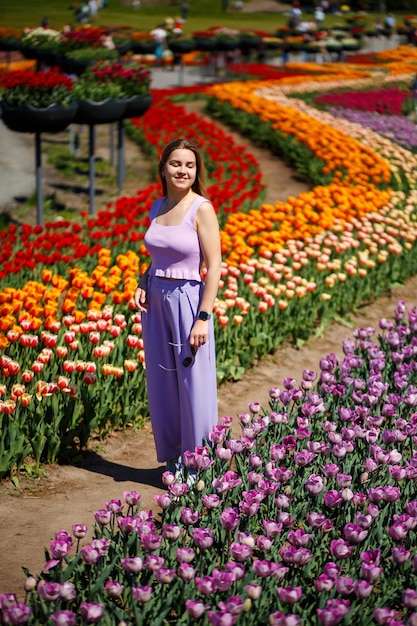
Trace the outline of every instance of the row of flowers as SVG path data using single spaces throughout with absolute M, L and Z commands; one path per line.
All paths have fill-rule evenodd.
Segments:
M 277 137 L 294 146 L 294 160 L 300 165 L 317 157 L 317 176 L 327 176 L 329 186 L 319 185 L 305 196 L 249 213 L 234 214 L 246 204 L 249 210 L 259 197 L 261 185 L 255 162 L 211 123 L 197 119 L 161 95 L 146 115 L 132 125 L 136 138 L 157 152 L 175 134 L 195 128 L 207 157 L 211 179 L 210 194 L 220 213 L 225 264 L 216 308 L 219 379 L 238 378 L 253 361 L 291 337 L 298 342 L 305 340 L 321 319 L 323 326 L 333 317 L 388 288 L 394 282 L 415 273 L 415 191 L 415 157 L 380 136 L 317 111 L 295 99 L 288 100 L 283 90 L 264 83 L 245 84 L 245 90 L 238 84 L 223 86 L 221 98 L 236 98 L 235 110 L 246 106 L 251 120 L 268 115 L 268 125 L 256 138 Z M 25 410 L 38 412 L 37 397 L 48 420 L 63 420 L 64 446 L 71 446 L 71 437 L 85 441 L 87 429 L 113 427 L 110 416 L 128 422 L 133 416 L 146 416 L 146 398 L 139 393 L 126 409 L 122 395 L 134 375 L 134 385 L 143 384 L 140 320 L 133 315 L 125 319 L 126 309 L 134 291 L 136 271 L 148 262 L 141 245 L 150 203 L 158 191 L 154 185 L 133 198 L 120 198 L 114 208 L 86 221 L 86 227 L 64 223 L 50 224 L 44 229 L 24 227 L 20 234 L 14 226 L 3 237 L 1 312 L 2 372 L 9 382 L 3 389 L 2 412 L 16 429 L 13 440 L 26 443 L 18 455 L 9 459 L 8 470 L 27 453 L 27 441 L 37 441 L 35 432 L 26 440 Z M 67 447 L 57 451 L 40 433 L 38 449 L 31 451 L 38 462 L 55 457 Z M 287 89 L 300 90 L 300 80 L 296 76 L 282 81 Z M 109 410 L 104 411 L 100 395 L 102 387 L 107 393 Z M 120 385 L 105 384 L 109 376 L 119 378 Z M 345 79 L 366 75 L 355 70 Z M 85 412 L 90 421 L 76 421 Z M 15 288 L 18 273 L 22 288 Z M 308 142 L 308 152 L 298 151 Z M 244 127 L 249 130 L 248 118 L 244 118 Z M 331 147 L 337 141 L 337 156 Z M 27 408 L 18 400 L 24 396 Z M 52 271 L 41 271 L 48 264 Z M 67 426 L 74 413 L 76 420 Z M 262 97 L 254 94 L 262 88 Z M 9 433 L 3 429 L 3 441 Z
M 0 594 L 0 613 L 3 624 L 52 624 L 66 626 L 95 623 L 175 624 L 230 625 L 269 624 L 273 626 L 335 626 L 349 622 L 358 625 L 416 626 L 417 622 L 417 502 L 415 498 L 417 429 L 414 355 L 417 336 L 417 311 L 399 302 L 392 319 L 382 318 L 378 328 L 359 328 L 343 342 L 343 357 L 323 355 L 317 372 L 305 369 L 299 382 L 289 377 L 269 390 L 270 406 L 263 408 L 254 401 L 238 417 L 241 435 L 232 434 L 232 418 L 224 417 L 211 433 L 207 444 L 185 454 L 185 470 L 180 478 L 167 471 L 162 476 L 166 491 L 153 497 L 159 513 L 141 509 L 141 495 L 132 490 L 103 504 L 103 508 L 94 512 L 92 531 L 83 523 L 73 523 L 72 532 L 58 530 L 46 551 L 46 561 L 40 576 L 27 572 L 24 603 L 13 594 Z M 191 485 L 186 476 L 194 473 L 196 479 Z
M 67 106 L 74 100 L 88 99 L 99 102 L 109 98 L 119 99 L 132 97 L 137 95 L 148 96 L 150 91 L 150 70 L 136 64 L 111 63 L 94 66 L 77 78 L 72 78 L 55 69 L 39 72 L 32 70 L 25 70 L 0 73 L 0 93 L 1 101 L 10 107 L 29 105 L 36 108 L 45 108 L 53 104 Z

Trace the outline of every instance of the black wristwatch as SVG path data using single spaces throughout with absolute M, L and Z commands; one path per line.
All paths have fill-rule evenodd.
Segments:
M 198 317 L 198 319 L 203 321 L 207 321 L 210 319 L 211 315 L 208 313 L 204 311 L 200 311 Z

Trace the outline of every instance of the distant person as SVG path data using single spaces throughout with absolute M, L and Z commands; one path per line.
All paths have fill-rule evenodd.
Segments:
M 315 10 L 314 17 L 316 24 L 317 29 L 320 30 L 322 29 L 325 17 L 325 14 L 323 8 L 319 4 Z
M 189 3 L 187 2 L 182 2 L 180 9 L 180 13 L 181 17 L 184 21 L 186 21 L 188 17 L 189 7 Z
M 288 37 L 284 37 L 281 46 L 282 60 L 282 64 L 284 67 L 289 60 L 289 57 L 290 45 L 288 41 Z
M 97 0 L 89 0 L 88 3 L 89 11 L 92 18 L 95 18 L 98 12 L 98 4 Z
M 389 37 L 393 34 L 395 28 L 396 22 L 394 15 L 392 13 L 388 13 L 385 18 L 384 23 L 384 27 L 386 32 Z
M 162 25 L 158 25 L 155 29 L 153 29 L 150 33 L 157 43 L 156 47 L 155 52 L 156 61 L 157 65 L 162 65 L 164 52 L 166 48 L 166 44 L 167 32 Z
M 46 28 L 45 29 L 49 27 L 49 18 L 47 17 L 42 18 L 42 19 L 40 24 L 42 28 Z

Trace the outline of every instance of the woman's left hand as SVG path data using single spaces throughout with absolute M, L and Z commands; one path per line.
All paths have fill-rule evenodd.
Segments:
M 208 338 L 209 322 L 202 320 L 197 320 L 194 324 L 190 334 L 190 345 L 197 349 L 198 348 L 206 343 Z

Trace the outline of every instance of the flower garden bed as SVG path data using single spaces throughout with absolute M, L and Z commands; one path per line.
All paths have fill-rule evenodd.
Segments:
M 324 354 L 317 386 L 314 373 L 306 372 L 299 386 L 289 380 L 271 394 L 271 411 L 253 405 L 249 413 L 241 415 L 242 438 L 232 439 L 226 418 L 212 434 L 215 447 L 190 451 L 189 465 L 200 470 L 193 490 L 165 475 L 167 493 L 160 497 L 161 520 L 146 512 L 136 514 L 137 494 L 127 494 L 125 504 L 114 501 L 96 515 L 96 540 L 73 557 L 69 555 L 73 539 L 60 532 L 50 547 L 50 564 L 31 601 L 34 618 L 12 599 L 1 598 L 3 613 L 27 613 L 35 623 L 45 623 L 50 612 L 67 611 L 58 623 L 72 623 L 71 611 L 82 615 L 85 622 L 117 623 L 125 618 L 140 623 L 223 623 L 326 624 L 416 624 L 415 483 L 414 351 L 415 313 L 399 304 L 395 322 L 381 321 L 382 339 L 374 342 L 371 329 L 360 330 L 346 346 L 342 363 Z M 162 93 L 145 116 L 131 124 L 130 133 L 154 155 L 176 133 L 194 126 L 209 163 L 210 194 L 219 211 L 224 258 L 222 281 L 216 308 L 219 379 L 236 378 L 257 359 L 291 337 L 298 345 L 332 320 L 417 272 L 415 257 L 416 164 L 414 154 L 372 130 L 315 109 L 294 96 L 298 90 L 318 91 L 373 81 L 372 68 L 347 67 L 343 73 L 327 65 L 315 76 L 207 87 L 211 111 L 309 172 L 314 187 L 304 195 L 271 205 L 261 205 L 262 179 L 250 154 L 243 154 L 214 125 L 188 115 Z M 74 437 L 83 446 L 94 428 L 103 433 L 146 414 L 140 316 L 129 308 L 139 268 L 147 264 L 142 243 L 150 202 L 159 190 L 153 186 L 80 223 L 48 223 L 45 228 L 11 227 L 2 237 L 0 300 L 1 348 L 0 365 L 8 383 L 1 387 L 2 449 L 11 451 L 4 475 L 31 454 L 38 463 L 53 460 L 73 445 Z M 407 81 L 416 71 L 407 48 L 407 59 L 397 49 L 384 62 L 387 83 L 402 74 Z

